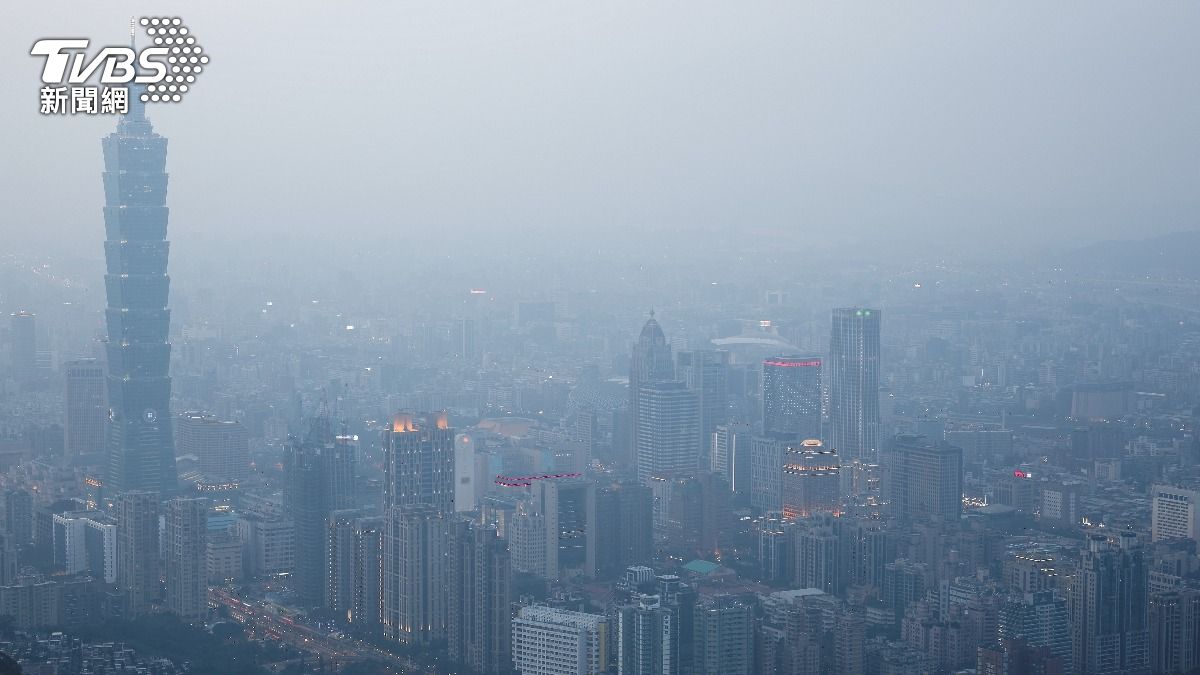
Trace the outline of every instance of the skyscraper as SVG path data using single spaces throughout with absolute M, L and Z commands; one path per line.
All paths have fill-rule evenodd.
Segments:
M 918 436 L 897 436 L 889 455 L 887 479 L 889 499 L 895 514 L 901 518 L 913 521 L 934 517 L 956 520 L 961 516 L 963 491 L 962 450 L 943 441 L 934 441 Z
M 617 609 L 617 651 L 619 675 L 686 675 L 694 672 L 694 619 L 696 592 L 680 582 L 676 576 L 666 575 L 657 578 L 659 589 L 656 595 L 635 595 L 629 604 Z
M 377 516 L 360 518 L 355 526 L 355 542 L 353 584 L 354 599 L 348 620 L 353 625 L 368 627 L 378 626 L 382 618 L 383 550 L 383 538 L 386 519 Z
M 166 608 L 186 620 L 204 619 L 207 613 L 206 558 L 207 546 L 207 515 L 209 503 L 206 498 L 176 498 L 166 502 L 165 534 L 166 538 Z
M 728 414 L 727 375 L 729 360 L 729 352 L 721 350 L 681 350 L 676 357 L 676 372 L 678 377 L 688 388 L 696 393 L 699 401 L 701 435 L 704 440 L 702 451 L 702 460 L 707 467 L 710 447 L 709 442 L 718 425 L 726 422 Z
M 589 526 L 587 506 L 590 492 L 595 489 L 591 483 L 581 479 L 549 479 L 536 481 L 530 487 L 531 506 L 535 512 L 541 515 L 545 532 L 541 538 L 545 546 L 543 573 L 547 579 L 557 580 L 569 570 L 581 570 L 586 564 Z
M 839 513 L 841 509 L 840 492 L 840 465 L 837 451 L 824 446 L 818 439 L 808 439 L 788 447 L 784 457 L 782 480 L 782 504 L 784 517 L 790 520 L 818 513 Z
M 12 375 L 19 380 L 31 378 L 36 373 L 37 359 L 36 318 L 33 313 L 26 311 L 17 311 L 10 316 L 11 346 L 10 350 Z
M 404 507 L 421 505 L 433 507 L 443 513 L 453 513 L 454 507 L 455 430 L 450 427 L 445 413 L 429 414 L 419 418 L 409 413 L 395 413 L 389 427 L 383 431 L 382 444 L 385 451 L 385 507 L 399 506 Z
M 702 440 L 700 432 L 700 414 L 698 397 L 681 382 L 669 381 L 654 381 L 640 386 L 634 414 L 634 426 L 637 431 L 636 444 L 638 479 L 644 483 L 653 478 L 668 478 L 693 473 L 699 468 Z
M 865 464 L 877 464 L 880 416 L 879 407 L 880 310 L 860 308 L 841 308 L 833 310 L 830 355 L 826 365 L 829 379 L 830 410 L 830 444 L 837 449 L 844 461 Z
M 245 480 L 249 472 L 248 433 L 240 422 L 218 420 L 214 415 L 203 412 L 185 412 L 179 417 L 177 435 L 180 455 L 194 455 L 198 458 L 201 473 L 207 483 L 239 483 Z
M 726 480 L 731 490 L 744 500 L 748 497 L 751 487 L 751 448 L 752 429 L 749 424 L 738 423 L 718 424 L 711 437 L 710 470 L 723 476 Z
M 409 507 L 391 507 L 387 512 L 383 536 L 382 620 L 386 637 L 408 645 L 426 645 L 445 638 L 447 623 L 447 531 L 450 526 L 447 514 L 432 506 L 413 506 Z
M 126 617 L 131 618 L 147 613 L 159 598 L 160 567 L 159 562 L 159 504 L 157 492 L 135 491 L 118 495 L 115 502 L 117 518 L 117 555 L 118 585 L 122 595 Z
M 81 455 L 97 455 L 105 450 L 108 419 L 108 409 L 106 401 L 106 385 L 103 365 L 95 359 L 81 359 L 66 363 L 65 405 L 66 409 L 65 440 L 65 453 L 67 457 L 77 457 Z
M 110 408 L 109 469 L 108 488 L 113 491 L 152 490 L 166 495 L 175 492 L 177 479 L 171 426 L 168 328 L 169 324 L 167 262 L 168 258 L 166 193 L 168 177 L 165 171 L 167 140 L 153 131 L 142 102 L 132 95 L 128 113 L 120 120 L 116 131 L 103 139 L 106 243 L 106 258 L 108 399 Z
M 754 613 L 752 608 L 732 596 L 717 596 L 698 605 L 695 610 L 695 675 L 752 675 L 754 662 Z
M 648 383 L 670 381 L 674 379 L 674 365 L 672 361 L 671 349 L 659 324 L 651 311 L 651 315 L 644 325 L 632 353 L 629 377 L 629 391 L 630 399 L 629 412 L 632 418 L 631 447 L 634 456 L 625 459 L 637 462 L 637 446 L 640 435 L 638 427 L 638 413 L 642 387 Z
M 648 562 L 653 554 L 653 496 L 650 488 L 641 484 L 630 482 L 598 486 L 588 494 L 587 517 L 588 521 L 585 571 L 590 576 L 601 579 L 615 578 L 631 565 Z
M 1071 671 L 1072 647 L 1071 628 L 1066 601 L 1051 590 L 1024 593 L 1010 598 L 1003 606 L 999 616 L 998 629 L 999 637 L 1025 640 L 1031 647 L 1047 647 L 1050 652 L 1062 660 L 1066 673 Z
M 355 459 L 353 446 L 332 435 L 328 416 L 320 415 L 312 421 L 311 429 L 303 440 L 295 439 L 284 452 L 284 508 L 295 527 L 294 564 L 295 588 L 299 601 L 313 607 L 324 602 L 327 583 L 327 518 L 332 511 L 353 508 L 355 499 L 353 488 Z
M 1192 587 L 1151 594 L 1149 611 L 1151 664 L 1154 673 L 1189 673 L 1200 667 L 1200 591 Z
M 1092 535 L 1078 565 L 1071 587 L 1071 623 L 1073 634 L 1073 662 L 1077 671 L 1089 675 L 1113 673 L 1147 673 L 1150 664 L 1149 631 L 1148 553 L 1137 544 L 1135 533 L 1126 531 L 1121 533 L 1117 544 L 1110 543 L 1103 535 Z
M 821 359 L 816 357 L 790 357 L 781 356 L 763 360 L 762 367 L 761 423 L 764 433 L 791 436 L 798 439 L 821 439 Z
M 459 518 L 448 525 L 448 577 L 444 585 L 448 593 L 447 630 L 448 652 L 451 660 L 466 665 L 475 672 L 485 675 L 496 675 L 509 672 L 512 666 L 511 589 L 511 572 L 509 552 L 506 542 L 498 536 L 495 528 Z

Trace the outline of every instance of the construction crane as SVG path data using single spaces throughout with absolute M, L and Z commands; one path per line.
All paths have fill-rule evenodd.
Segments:
M 511 476 L 497 475 L 494 482 L 497 485 L 505 487 L 528 487 L 532 485 L 533 481 L 573 478 L 582 476 L 582 473 L 574 473 L 549 474 L 526 476 Z

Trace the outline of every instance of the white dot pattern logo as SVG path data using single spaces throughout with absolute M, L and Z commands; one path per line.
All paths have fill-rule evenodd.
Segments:
M 209 59 L 190 30 L 179 17 L 142 17 L 139 22 L 155 45 L 169 49 L 166 60 L 168 74 L 163 78 L 162 83 L 147 85 L 145 92 L 140 95 L 140 100 L 144 102 L 181 102 L 190 88 L 188 85 L 196 81 L 196 75 L 202 72 L 201 64 L 208 65 Z

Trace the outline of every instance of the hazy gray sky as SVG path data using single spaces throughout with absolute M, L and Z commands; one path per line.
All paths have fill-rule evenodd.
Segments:
M 406 247 L 424 240 L 507 234 L 514 241 L 560 231 L 582 241 L 652 228 L 701 239 L 715 229 L 814 242 L 975 241 L 984 246 L 1131 237 L 1196 227 L 1200 206 L 1200 2 L 1051 2 L 596 2 L 70 2 L 44 1 L 0 5 L 0 41 L 7 46 L 0 85 L 2 236 L 17 241 L 69 240 L 101 255 L 100 137 L 113 127 L 113 118 L 42 117 L 36 108 L 41 60 L 27 55 L 32 42 L 43 37 L 88 37 L 99 43 L 122 43 L 129 15 L 181 15 L 213 60 L 184 104 L 150 108 L 157 129 L 169 137 L 171 238 L 336 233 L 350 241 Z

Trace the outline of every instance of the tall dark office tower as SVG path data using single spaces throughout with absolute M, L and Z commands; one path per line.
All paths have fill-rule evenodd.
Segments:
M 25 489 L 11 488 L 4 492 L 4 528 L 6 532 L 12 539 L 13 544 L 19 546 L 26 546 L 32 543 L 34 526 L 33 501 L 31 493 Z
M 1151 664 L 1154 673 L 1193 673 L 1200 665 L 1200 590 L 1188 587 L 1178 589 L 1152 593 L 1149 608 Z
M 36 372 L 37 360 L 36 319 L 34 314 L 26 311 L 19 311 L 11 315 L 11 352 L 11 373 L 18 380 L 31 378 Z
M 630 447 L 635 456 L 621 458 L 631 463 L 637 462 L 638 424 L 638 413 L 642 387 L 650 383 L 674 380 L 674 365 L 672 361 L 671 349 L 659 324 L 651 311 L 651 316 L 644 325 L 637 342 L 633 349 L 629 377 L 630 412 L 632 423 Z
M 1070 607 L 1074 666 L 1077 671 L 1088 675 L 1149 672 L 1150 661 L 1149 600 L 1148 584 L 1149 572 L 1149 553 L 1137 544 L 1136 533 L 1125 531 L 1119 535 L 1117 544 L 1110 543 L 1104 535 L 1092 535 L 1089 539 L 1088 548 L 1083 552 L 1072 583 Z
M 670 478 L 694 473 L 700 466 L 702 439 L 700 431 L 700 410 L 698 396 L 681 382 L 659 382 L 641 385 L 634 414 L 634 425 L 637 430 L 636 448 L 638 479 L 643 482 L 656 478 Z
M 106 258 L 108 397 L 110 410 L 108 487 L 113 491 L 152 490 L 166 495 L 175 492 L 177 483 L 170 411 L 169 342 L 167 209 L 166 139 L 155 133 L 145 114 L 145 105 L 132 95 L 128 112 L 120 121 L 116 131 L 103 139 L 106 243 Z
M 159 502 L 157 492 L 137 491 L 118 495 L 115 502 L 117 521 L 117 555 L 118 585 L 124 601 L 125 617 L 131 618 L 147 613 L 159 598 L 160 567 L 159 562 Z
M 422 505 L 433 507 L 443 513 L 454 513 L 454 465 L 455 431 L 450 427 L 445 413 L 427 414 L 420 418 L 408 413 L 395 413 L 389 427 L 383 431 L 382 444 L 385 451 L 385 508 L 396 506 L 405 507 Z
M 367 627 L 379 627 L 382 617 L 383 546 L 385 519 L 378 516 L 360 518 L 355 524 L 355 541 L 353 581 L 353 601 L 348 620 L 352 625 Z
M 754 609 L 734 596 L 725 595 L 712 597 L 698 605 L 695 610 L 695 675 L 752 675 L 754 663 Z
M 494 528 L 462 519 L 450 524 L 448 539 L 448 578 L 446 582 L 448 593 L 447 631 L 448 653 L 452 661 L 466 665 L 475 672 L 490 675 L 511 672 L 512 664 L 511 635 L 511 573 L 510 556 L 506 541 L 498 536 Z
M 896 516 L 909 521 L 918 521 L 934 517 L 958 521 L 962 512 L 963 478 L 961 449 L 942 441 L 932 441 L 922 436 L 897 436 L 889 456 L 887 482 L 887 495 Z
M 186 620 L 204 619 L 207 613 L 206 557 L 207 553 L 207 515 L 210 501 L 203 498 L 176 498 L 166 502 L 165 525 L 166 547 L 166 608 Z
M 585 571 L 589 576 L 599 579 L 613 579 L 630 566 L 649 562 L 653 554 L 653 493 L 649 487 L 632 482 L 598 486 L 588 494 L 587 517 L 588 521 Z
M 300 602 L 316 607 L 324 602 L 328 570 L 326 566 L 327 520 L 332 511 L 353 508 L 354 447 L 333 436 L 327 416 L 320 416 L 313 420 L 311 429 L 303 441 L 295 440 L 284 453 L 284 508 L 295 527 L 294 551 L 295 559 L 294 569 L 295 589 Z
M 998 630 L 999 637 L 1023 640 L 1033 647 L 1044 647 L 1063 661 L 1065 672 L 1072 672 L 1072 645 L 1071 628 L 1066 599 L 1059 597 L 1054 590 L 1043 590 L 1010 597 L 1002 607 L 999 615 Z
M 826 368 L 829 380 L 830 409 L 829 414 L 831 427 L 829 437 L 832 447 L 837 449 L 844 461 L 871 464 L 877 463 L 879 427 L 880 422 L 879 407 L 880 310 L 860 308 L 841 308 L 833 310 L 830 355 Z
M 790 357 L 780 356 L 764 360 L 762 366 L 761 418 L 763 430 L 768 435 L 788 435 L 800 439 L 821 439 L 821 359 L 816 357 Z
M 721 350 L 683 350 L 678 353 L 676 371 L 680 380 L 691 390 L 695 392 L 699 399 L 701 432 L 705 441 L 702 449 L 704 466 L 708 466 L 709 440 L 715 431 L 717 426 L 726 422 L 728 417 L 728 374 L 729 352 Z
M 354 590 L 356 569 L 355 565 L 357 544 L 356 540 L 358 520 L 363 514 L 360 510 L 351 509 L 331 512 L 327 518 L 326 575 L 326 588 L 324 606 L 340 617 L 349 617 L 353 611 L 355 596 Z
M 697 595 L 695 591 L 679 582 L 678 577 L 666 575 L 658 577 L 659 591 L 656 595 L 635 595 L 629 604 L 616 609 L 618 674 L 623 675 L 689 675 L 693 673 L 695 628 L 694 614 Z
M 65 433 L 65 456 L 76 457 L 82 455 L 97 455 L 105 449 L 108 416 L 103 365 L 95 359 L 80 359 L 66 363 L 65 410 L 66 414 Z

